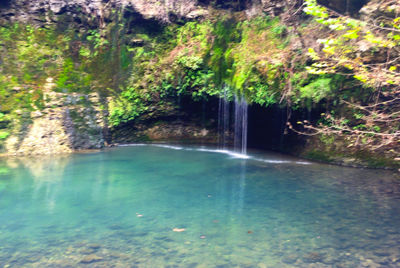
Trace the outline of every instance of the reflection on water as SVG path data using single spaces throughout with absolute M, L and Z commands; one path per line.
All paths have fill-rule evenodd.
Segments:
M 65 168 L 68 164 L 70 157 L 66 156 L 42 156 L 38 157 L 11 158 L 6 160 L 6 165 L 11 169 L 21 169 L 26 171 L 24 172 L 15 172 L 12 177 L 15 180 L 14 185 L 19 185 L 19 187 L 25 187 L 26 180 L 27 176 L 33 180 L 32 198 L 35 199 L 37 198 L 44 199 L 46 208 L 50 211 L 53 210 L 56 203 L 56 197 L 62 185 L 63 174 Z
M 299 160 L 278 155 L 256 153 L 245 158 L 240 158 L 208 148 L 169 147 L 165 146 L 136 146 L 124 148 L 116 148 L 100 153 L 85 154 L 37 159 L 8 159 L 0 163 L 0 267 L 109 267 L 113 265 L 117 267 L 378 267 L 400 267 L 400 203 L 400 185 L 398 176 L 389 171 L 352 169 L 311 163 L 301 164 Z

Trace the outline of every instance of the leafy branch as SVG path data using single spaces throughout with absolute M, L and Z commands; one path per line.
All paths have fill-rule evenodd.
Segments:
M 288 122 L 288 127 L 299 134 L 308 135 L 337 135 L 346 136 L 350 147 L 359 146 L 373 150 L 385 148 L 398 148 L 400 139 L 400 56 L 400 17 L 390 18 L 380 18 L 372 23 L 345 16 L 317 4 L 316 0 L 304 0 L 304 12 L 313 17 L 316 22 L 324 26 L 326 36 L 316 41 L 321 45 L 320 49 L 309 48 L 308 53 L 313 62 L 307 69 L 308 73 L 316 75 L 337 74 L 348 76 L 360 81 L 362 86 L 371 90 L 371 94 L 368 101 L 363 103 L 357 103 L 352 100 L 339 99 L 344 115 L 337 118 L 332 114 L 323 114 L 319 124 L 312 124 L 307 121 L 298 122 L 298 126 L 294 127 Z

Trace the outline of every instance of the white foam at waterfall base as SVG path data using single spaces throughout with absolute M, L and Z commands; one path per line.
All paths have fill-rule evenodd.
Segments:
M 246 154 L 239 153 L 239 152 L 222 149 L 214 149 L 206 148 L 202 147 L 198 148 L 185 147 L 172 145 L 156 144 L 121 144 L 117 146 L 119 147 L 140 146 L 149 146 L 162 148 L 175 150 L 194 151 L 202 152 L 217 153 L 228 155 L 232 158 L 236 159 L 240 159 L 251 160 L 261 162 L 272 164 L 292 164 L 305 165 L 309 165 L 312 163 L 305 161 L 297 161 L 283 160 L 271 159 L 267 159 L 256 157 Z
M 150 146 L 164 148 L 176 150 L 188 150 L 188 148 L 186 148 L 178 146 L 171 145 L 157 144 L 153 144 L 137 143 L 131 143 L 127 144 L 118 144 L 117 147 L 126 147 L 143 146 Z
M 238 153 L 233 151 L 217 149 L 211 149 L 199 148 L 194 150 L 204 152 L 220 153 L 228 155 L 234 158 L 246 159 L 250 159 L 251 157 L 249 155 Z
M 189 148 L 186 148 L 178 146 L 170 145 L 156 144 L 152 144 L 152 146 L 158 147 L 171 149 L 176 150 L 186 150 Z
M 142 146 L 147 146 L 148 144 L 130 143 L 126 144 L 118 144 L 115 146 L 120 147 L 127 147 Z

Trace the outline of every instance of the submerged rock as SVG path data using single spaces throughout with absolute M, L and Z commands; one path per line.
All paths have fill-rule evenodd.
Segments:
M 103 259 L 103 258 L 94 254 L 91 254 L 86 256 L 79 262 L 81 263 L 88 264 L 100 261 L 104 260 Z
M 374 252 L 374 253 L 376 256 L 385 257 L 390 255 L 390 251 L 389 253 L 388 250 L 382 249 L 376 249 Z
M 92 254 L 96 252 L 96 250 L 89 248 L 83 248 L 85 249 L 81 249 L 80 252 L 82 254 L 88 255 Z
M 322 262 L 327 265 L 332 265 L 337 262 L 337 258 L 336 260 L 333 256 L 328 256 L 324 258 L 323 258 Z
M 92 244 L 89 244 L 88 247 L 89 248 L 96 250 L 102 247 L 101 246 L 100 244 L 94 244 L 96 243 Z
M 309 263 L 322 262 L 324 260 L 324 256 L 321 254 L 317 252 L 311 252 L 307 254 L 303 257 L 303 261 Z
M 173 228 L 173 231 L 176 232 L 183 232 L 187 229 L 183 228 Z
M 287 255 L 282 258 L 282 262 L 288 264 L 292 264 L 296 262 L 298 258 L 298 256 L 293 254 L 289 254 L 291 255 Z

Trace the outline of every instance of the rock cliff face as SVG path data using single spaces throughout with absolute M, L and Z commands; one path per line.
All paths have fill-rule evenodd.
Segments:
M 13 21 L 32 21 L 49 22 L 57 18 L 55 16 L 65 13 L 69 13 L 74 16 L 79 12 L 99 19 L 107 18 L 110 14 L 112 9 L 129 8 L 133 9 L 146 19 L 157 19 L 163 21 L 168 21 L 172 18 L 177 17 L 195 18 L 203 15 L 207 13 L 205 9 L 199 5 L 198 1 L 192 0 L 165 0 L 161 1 L 155 0 L 111 0 L 107 1 L 97 0 L 40 0 L 36 1 L 19 0 L 15 1 L 7 1 L 0 6 L 0 15 L 3 19 L 6 18 Z
M 364 20 L 369 21 L 373 21 L 378 22 L 375 20 L 389 19 L 393 19 L 399 16 L 400 12 L 400 1 L 396 0 L 385 0 L 387 1 L 371 0 L 367 5 L 363 6 L 360 12 L 363 19 Z
M 49 91 L 45 93 L 46 103 L 44 110 L 31 112 L 30 117 L 31 121 L 20 126 L 20 131 L 15 131 L 6 141 L 5 148 L 8 155 L 28 155 L 70 153 L 76 150 L 89 149 L 99 149 L 104 147 L 106 125 L 104 112 L 100 108 L 101 102 L 99 96 L 95 93 L 90 95 L 78 94 L 68 94 L 52 92 Z
M 252 16 L 262 13 L 265 13 L 271 16 L 276 16 L 290 8 L 301 6 L 303 0 L 234 0 L 226 1 L 218 0 L 214 1 L 208 0 L 39 0 L 35 1 L 21 0 L 5 0 L 0 3 L 0 20 L 5 19 L 13 21 L 27 21 L 50 22 L 57 19 L 57 15 L 67 13 L 74 17 L 79 13 L 91 16 L 93 18 L 106 19 L 110 16 L 112 9 L 118 9 L 125 8 L 132 9 L 145 19 L 156 19 L 165 22 L 173 22 L 178 19 L 195 19 L 201 17 L 207 16 L 209 7 L 224 9 L 230 9 L 234 11 L 246 11 L 247 15 Z M 317 0 L 320 4 L 324 5 L 344 14 L 356 14 L 371 0 Z M 363 11 L 370 14 L 387 6 L 396 5 L 397 0 L 385 1 L 380 1 L 374 0 L 372 5 Z M 375 8 L 378 4 L 379 8 Z
M 174 142 L 203 143 L 218 144 L 218 133 L 213 129 L 200 126 L 194 122 L 178 120 L 170 121 L 160 121 L 159 122 L 136 124 L 132 126 L 122 127 L 112 131 L 112 139 L 114 143 L 129 143 L 154 141 L 159 142 Z
M 235 11 L 246 11 L 248 16 L 253 16 L 261 13 L 265 13 L 271 16 L 276 16 L 283 12 L 287 7 L 298 6 L 301 4 L 301 0 L 249 0 L 229 1 L 189 0 L 86 0 L 39 0 L 35 1 L 21 0 L 12 1 L 8 0 L 0 4 L 0 19 L 15 21 L 49 23 L 57 19 L 57 15 L 67 13 L 74 17 L 81 13 L 100 20 L 108 19 L 113 9 L 117 9 L 126 8 L 134 11 L 145 19 L 155 19 L 164 22 L 173 22 L 180 19 L 195 19 L 207 16 L 209 7 L 217 9 L 229 9 Z

